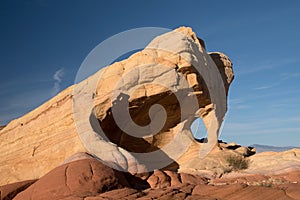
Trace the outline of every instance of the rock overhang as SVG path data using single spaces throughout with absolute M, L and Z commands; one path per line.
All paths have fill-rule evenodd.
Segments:
M 191 28 L 182 27 L 157 37 L 149 44 L 147 48 L 133 55 L 125 61 L 117 62 L 89 77 L 85 80 L 66 89 L 48 101 L 29 113 L 9 123 L 5 128 L 0 131 L 1 155 L 1 184 L 11 183 L 22 180 L 38 178 L 61 163 L 70 156 L 79 152 L 89 152 L 117 169 L 136 173 L 163 167 L 165 163 L 147 166 L 142 163 L 160 163 L 159 159 L 154 160 L 148 159 L 142 161 L 136 158 L 137 153 L 143 153 L 140 159 L 144 157 L 153 158 L 163 158 L 170 162 L 176 161 L 177 157 L 185 157 L 188 143 L 196 143 L 190 131 L 190 123 L 198 116 L 202 117 L 208 129 L 212 130 L 214 139 L 210 145 L 215 145 L 217 141 L 217 135 L 223 116 L 226 111 L 226 94 L 233 77 L 232 64 L 225 54 L 214 53 L 215 56 L 210 56 L 206 52 L 203 41 L 199 40 Z M 139 145 L 140 139 L 134 141 L 132 136 L 111 129 L 113 125 L 109 113 L 113 101 L 110 92 L 114 91 L 116 84 L 120 79 L 128 83 L 126 90 L 133 86 L 138 89 L 128 99 L 130 104 L 130 115 L 135 123 L 142 126 L 150 123 L 148 112 L 153 104 L 159 103 L 165 107 L 156 107 L 153 111 L 153 120 L 159 109 L 167 109 L 166 125 L 152 137 L 142 139 L 147 148 L 138 151 L 144 145 Z M 189 112 L 192 116 L 181 114 L 187 109 L 179 109 L 178 102 L 185 100 L 177 97 L 182 90 L 185 97 L 195 97 L 200 109 L 198 113 Z M 100 136 L 91 126 L 92 122 L 104 127 L 107 131 L 105 135 L 106 139 Z M 142 64 L 142 70 L 136 70 L 137 78 L 122 79 L 123 73 L 133 71 Z M 142 77 L 145 87 L 136 87 L 135 82 Z M 159 70 L 150 70 L 149 65 L 154 69 L 157 65 Z M 212 149 L 204 149 L 205 154 Z M 88 86 L 93 82 L 95 83 L 93 87 Z M 128 140 L 133 145 L 126 145 Z M 219 87 L 224 88 L 216 93 Z M 215 123 L 210 123 L 213 117 Z M 89 104 L 88 109 L 83 105 Z M 222 95 L 220 99 L 215 97 Z M 152 154 L 158 150 L 158 154 Z M 185 159 L 191 159 L 188 155 Z M 183 162 L 178 161 L 179 166 Z M 77 103 L 78 108 L 74 109 Z M 199 151 L 200 146 L 196 146 Z M 214 75 L 218 76 L 214 79 Z M 114 136 L 110 138 L 106 136 Z

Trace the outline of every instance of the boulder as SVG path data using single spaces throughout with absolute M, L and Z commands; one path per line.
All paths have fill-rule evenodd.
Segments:
M 37 181 L 24 191 L 18 194 L 14 199 L 17 200 L 24 200 L 28 199 L 37 200 L 58 199 L 76 197 L 83 198 L 89 196 L 94 196 L 98 194 L 106 192 L 111 190 L 130 186 L 123 174 L 108 167 L 96 159 L 89 159 L 83 159 L 64 164 L 52 170 Z
M 0 200 L 8 200 L 12 199 L 19 193 L 25 190 L 26 189 L 36 181 L 37 180 L 27 180 L 25 181 L 19 182 L 6 185 L 2 186 L 0 186 Z

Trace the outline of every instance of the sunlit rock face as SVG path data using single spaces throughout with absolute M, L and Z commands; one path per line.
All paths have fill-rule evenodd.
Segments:
M 108 67 L 98 85 L 95 100 L 95 113 L 107 137 L 114 143 L 130 151 L 137 152 L 149 152 L 162 147 L 168 143 L 175 134 L 173 130 L 180 123 L 192 115 L 196 117 L 201 117 L 205 120 L 212 107 L 212 103 L 210 99 L 209 92 L 204 80 L 191 63 L 182 63 L 180 54 L 154 49 L 146 49 L 135 54 L 128 59 L 124 61 L 116 63 Z M 129 80 L 127 91 L 134 87 L 136 88 L 128 98 L 129 112 L 132 119 L 138 126 L 145 126 L 151 123 L 149 112 L 151 106 L 158 104 L 163 106 L 166 112 L 167 117 L 162 129 L 153 136 L 140 138 L 131 135 L 121 130 L 115 121 L 112 110 L 112 90 L 120 90 L 120 88 L 114 88 L 123 75 L 133 79 Z M 216 63 L 224 82 L 224 87 L 227 93 L 234 76 L 232 69 L 232 64 L 226 54 L 215 52 L 210 54 L 213 59 Z M 179 97 L 185 94 L 189 94 L 194 96 L 198 104 L 193 110 L 186 113 L 182 113 L 180 102 L 175 93 L 168 88 L 159 84 L 161 83 L 178 89 L 177 93 Z M 180 82 L 176 79 L 181 76 L 187 80 L 186 88 L 180 88 Z M 138 87 L 135 86 L 139 83 L 143 83 Z M 144 68 L 140 66 L 150 64 Z M 206 125 L 209 126 L 209 120 L 207 120 Z
M 79 84 L 75 90 L 75 107 L 84 111 L 76 112 L 75 121 L 79 123 L 80 136 L 88 150 L 108 163 L 112 167 L 118 166 L 120 170 L 125 170 L 135 173 L 150 171 L 164 167 L 176 169 L 188 160 L 198 157 L 202 154 L 202 158 L 217 146 L 218 132 L 227 108 L 227 93 L 234 76 L 232 69 L 232 63 L 226 55 L 216 52 L 207 54 L 202 42 L 190 28 L 182 27 L 157 37 L 143 50 L 131 56 L 127 59 L 116 63 L 100 71 L 92 77 Z M 205 146 L 194 139 L 190 129 L 191 123 L 198 117 L 202 118 L 208 131 L 208 141 Z M 98 146 L 105 146 L 105 151 L 99 149 Z M 93 91 L 93 86 L 96 91 L 91 94 L 85 91 Z M 113 144 L 109 147 L 105 142 L 109 142 Z M 84 110 L 81 105 L 87 105 Z M 200 148 L 205 149 L 199 153 Z M 90 143 L 96 141 L 100 138 L 99 142 Z
M 39 178 L 46 173 L 63 162 L 68 157 L 79 152 L 87 152 L 97 157 L 109 166 L 119 170 L 128 171 L 134 174 L 164 167 L 172 169 L 192 167 L 187 161 L 199 159 L 199 150 L 203 147 L 203 143 L 198 142 L 194 139 L 190 129 L 191 123 L 197 118 L 201 117 L 208 131 L 208 145 L 203 152 L 205 154 L 217 147 L 218 132 L 227 109 L 227 93 L 234 76 L 231 62 L 227 56 L 221 53 L 217 52 L 207 54 L 202 40 L 198 39 L 192 29 L 187 27 L 181 27 L 157 37 L 143 50 L 134 54 L 127 59 L 113 64 L 99 71 L 85 80 L 66 89 L 53 98 L 29 113 L 9 123 L 0 133 L 0 163 L 0 185 L 19 181 Z

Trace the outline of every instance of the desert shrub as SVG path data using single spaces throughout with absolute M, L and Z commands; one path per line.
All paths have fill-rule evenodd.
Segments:
M 228 156 L 226 160 L 228 164 L 232 169 L 233 171 L 247 169 L 249 165 L 249 161 L 243 157 L 241 156 Z
M 272 187 L 272 183 L 260 183 L 259 186 L 264 187 Z

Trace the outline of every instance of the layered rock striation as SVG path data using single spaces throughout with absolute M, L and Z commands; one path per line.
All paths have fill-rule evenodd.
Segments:
M 231 199 L 299 199 L 300 165 L 300 153 L 298 149 L 278 153 L 270 152 L 255 154 L 255 148 L 242 146 L 234 143 L 226 143 L 218 140 L 218 133 L 227 109 L 227 97 L 229 88 L 234 76 L 230 59 L 225 54 L 218 52 L 206 53 L 204 42 L 188 27 L 181 27 L 153 39 L 145 49 L 132 55 L 127 59 L 105 67 L 86 79 L 66 89 L 34 110 L 0 128 L 0 200 L 37 199 L 93 200 L 100 199 Z M 194 138 L 191 132 L 191 123 L 198 118 L 202 118 L 207 130 L 207 138 L 200 140 Z
M 163 167 L 168 164 L 170 169 L 177 169 L 187 160 L 193 159 L 186 152 L 195 151 L 203 145 L 196 141 L 191 133 L 190 124 L 198 117 L 202 118 L 208 130 L 209 145 L 206 150 L 205 154 L 217 147 L 217 134 L 226 111 L 226 95 L 233 78 L 232 63 L 226 55 L 218 52 L 207 54 L 203 43 L 190 28 L 182 27 L 157 37 L 143 50 L 134 54 L 127 59 L 113 64 L 101 70 L 85 80 L 66 89 L 42 105 L 25 115 L 12 121 L 0 131 L 0 164 L 0 185 L 26 180 L 37 179 L 61 163 L 70 156 L 79 152 L 87 152 L 93 154 L 111 167 L 124 171 L 128 171 L 133 174 L 152 170 Z M 132 123 L 134 127 L 124 127 L 119 122 L 131 118 L 123 125 Z M 124 105 L 128 112 L 117 109 L 124 109 Z M 100 124 L 101 132 L 97 131 Z

